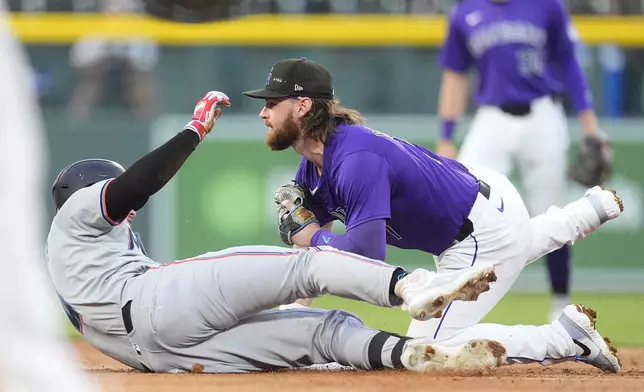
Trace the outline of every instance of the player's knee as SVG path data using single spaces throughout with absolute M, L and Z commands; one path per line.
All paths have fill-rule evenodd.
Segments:
M 317 346 L 320 350 L 322 355 L 330 361 L 338 361 L 337 354 L 343 352 L 345 348 L 341 344 L 349 339 L 344 334 L 353 333 L 357 330 L 361 330 L 365 328 L 364 324 L 358 316 L 343 310 L 336 309 L 334 310 L 326 311 L 323 317 L 320 318 L 318 328 L 316 329 L 314 341 L 318 342 Z
M 346 324 L 349 324 L 355 326 L 364 326 L 363 321 L 356 315 L 350 312 L 343 310 L 338 309 L 334 309 L 326 312 L 325 316 L 321 319 L 321 333 L 326 334 L 335 334 L 339 328 Z

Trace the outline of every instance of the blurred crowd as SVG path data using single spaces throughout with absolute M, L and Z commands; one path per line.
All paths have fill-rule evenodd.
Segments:
M 297 48 L 277 45 L 273 48 L 198 46 L 166 46 L 142 37 L 131 37 L 126 40 L 112 41 L 90 33 L 70 45 L 26 45 L 34 68 L 43 107 L 66 113 L 69 119 L 87 121 L 95 111 L 112 108 L 145 121 L 155 118 L 158 114 L 177 110 L 177 105 L 202 92 L 204 80 L 195 76 L 204 73 L 210 78 L 207 83 L 232 91 L 253 87 L 256 81 L 248 76 L 258 77 L 279 57 L 310 55 L 333 70 L 340 86 L 361 86 L 339 89 L 343 100 L 368 112 L 415 113 L 432 113 L 436 106 L 435 97 L 425 93 L 436 89 L 440 72 L 435 66 L 437 48 L 416 47 L 402 48 Z M 273 13 L 290 14 L 335 13 L 444 14 L 459 0 L 213 0 L 214 6 L 205 12 L 191 12 L 176 6 L 168 6 L 172 0 L 7 0 L 13 12 L 40 13 L 70 12 L 74 13 L 145 14 L 188 23 L 245 15 Z M 640 48 L 620 48 L 613 45 L 603 45 L 595 48 L 579 47 L 582 66 L 591 78 L 591 83 L 601 106 L 603 101 L 616 107 L 599 111 L 605 116 L 644 115 L 644 96 L 640 93 L 644 87 L 644 50 Z M 572 14 L 624 15 L 644 13 L 644 0 L 563 0 Z M 608 69 L 606 64 L 619 68 L 619 77 L 629 82 L 618 82 L 618 89 L 606 88 L 602 70 Z M 243 100 L 232 111 L 252 112 L 255 108 Z M 185 73 L 185 59 L 190 59 L 191 73 Z M 394 102 L 381 98 L 395 95 Z M 401 74 L 400 69 L 409 70 Z
M 238 5 L 240 12 L 311 13 L 414 13 L 431 14 L 447 12 L 457 0 L 239 0 Z M 565 0 L 570 10 L 575 13 L 591 14 L 614 13 L 637 13 L 642 11 L 642 1 L 638 0 Z
M 257 8 L 263 11 L 289 13 L 417 13 L 430 14 L 447 12 L 457 0 L 249 0 L 241 3 L 245 3 L 248 9 Z M 643 2 L 639 0 L 564 0 L 571 12 L 582 14 L 627 13 L 642 13 Z
M 416 13 L 431 14 L 447 12 L 457 0 L 214 0 L 215 7 L 219 9 L 225 8 L 224 14 L 234 15 L 239 14 L 274 13 Z M 100 12 L 104 7 L 105 0 L 7 0 L 12 11 L 35 12 Z M 636 14 L 644 12 L 644 0 L 563 0 L 573 14 Z M 139 3 L 152 10 L 164 7 L 170 1 L 158 0 L 145 0 L 141 3 L 135 0 L 127 3 Z M 180 14 L 181 10 L 176 9 L 175 13 Z

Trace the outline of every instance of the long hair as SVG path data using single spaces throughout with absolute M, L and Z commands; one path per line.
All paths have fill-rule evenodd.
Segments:
M 339 100 L 335 99 L 331 100 L 327 99 L 312 99 L 312 106 L 307 115 L 302 118 L 301 123 L 301 131 L 303 137 L 323 142 L 332 134 L 336 127 L 343 123 L 349 125 L 362 125 L 364 121 L 363 115 L 356 110 L 346 108 L 341 105 Z

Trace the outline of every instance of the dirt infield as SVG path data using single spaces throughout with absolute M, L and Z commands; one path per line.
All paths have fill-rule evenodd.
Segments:
M 84 366 L 95 376 L 105 391 L 114 392 L 129 391 L 133 392 L 154 391 L 192 392 L 211 391 L 225 392 L 264 391 L 292 392 L 297 391 L 315 392 L 320 391 L 385 391 L 389 392 L 434 391 L 557 391 L 644 391 L 644 349 L 620 349 L 624 372 L 619 375 L 606 375 L 589 366 L 575 363 L 544 367 L 537 365 L 505 367 L 488 374 L 445 374 L 433 375 L 404 372 L 362 372 L 330 371 L 322 372 L 304 371 L 235 375 L 217 375 L 195 374 L 169 375 L 144 374 L 132 371 L 98 352 L 80 340 L 75 343 Z

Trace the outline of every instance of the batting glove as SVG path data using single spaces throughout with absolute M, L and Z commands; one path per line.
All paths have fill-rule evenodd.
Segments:
M 215 122 L 221 115 L 221 109 L 218 108 L 219 105 L 229 107 L 231 102 L 225 93 L 217 91 L 210 91 L 200 100 L 198 102 L 194 110 L 192 120 L 183 129 L 189 129 L 197 133 L 201 141 L 206 135 L 212 131 Z

